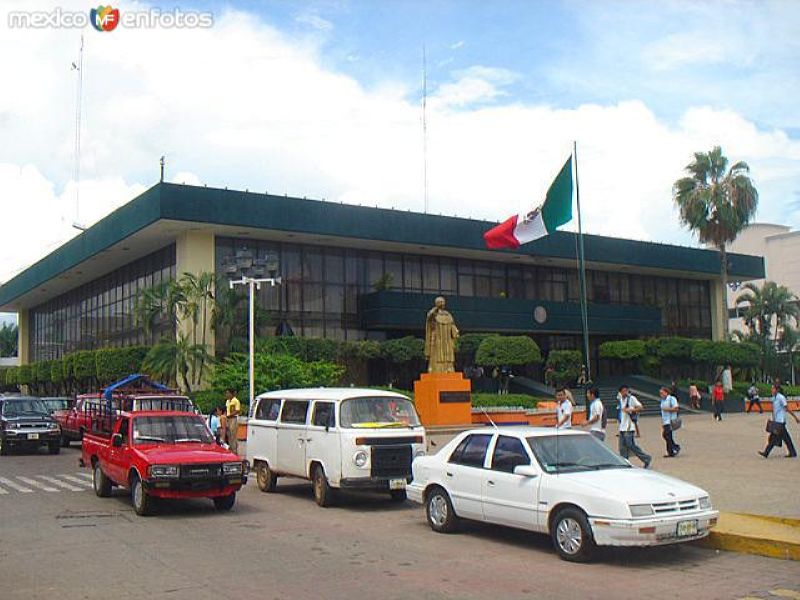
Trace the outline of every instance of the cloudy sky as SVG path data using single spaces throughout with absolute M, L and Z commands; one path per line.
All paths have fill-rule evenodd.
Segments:
M 4 281 L 75 234 L 72 222 L 92 223 L 153 184 L 158 179 L 158 157 L 166 155 L 168 180 L 415 210 L 424 209 L 421 113 L 423 44 L 426 49 L 428 73 L 428 165 L 430 212 L 499 220 L 538 202 L 577 139 L 585 230 L 594 233 L 683 244 L 695 243 L 679 226 L 669 191 L 694 152 L 720 144 L 731 159 L 748 161 L 761 197 L 758 220 L 798 225 L 800 219 L 800 6 L 797 2 L 478 1 L 355 0 L 114 3 L 124 13 L 154 8 L 213 11 L 214 26 L 206 29 L 118 28 L 111 32 L 59 28 L 23 29 L 8 26 L 11 11 L 89 11 L 86 3 L 5 0 L 0 7 L 0 197 L 3 228 L 0 237 L 0 281 Z M 74 143 L 78 54 L 81 32 L 85 37 L 80 205 L 77 209 Z

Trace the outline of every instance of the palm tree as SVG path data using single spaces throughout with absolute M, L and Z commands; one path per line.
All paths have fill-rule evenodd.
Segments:
M 18 338 L 18 326 L 15 324 L 7 323 L 3 323 L 0 329 L 0 357 L 6 357 L 17 356 Z
M 191 371 L 193 365 L 209 363 L 211 359 L 207 347 L 199 344 L 192 344 L 184 334 L 179 333 L 176 340 L 165 338 L 160 341 L 149 350 L 143 362 L 142 368 L 146 373 L 168 381 L 176 381 L 184 391 L 190 394 L 192 390 Z
M 721 275 L 724 293 L 728 285 L 727 245 L 734 240 L 754 216 L 758 203 L 758 193 L 749 176 L 749 166 L 744 162 L 737 162 L 727 170 L 728 162 L 719 146 L 715 146 L 709 153 L 698 152 L 694 154 L 694 160 L 685 169 L 692 175 L 679 179 L 673 184 L 673 198 L 680 211 L 680 222 L 698 236 L 700 242 L 713 245 L 720 251 Z M 723 332 L 728 335 L 728 318 L 723 320 Z
M 766 342 L 770 341 L 777 344 L 779 333 L 784 329 L 791 326 L 792 322 L 800 319 L 800 305 L 796 296 L 787 288 L 772 281 L 766 281 L 761 288 L 752 283 L 743 284 L 743 291 L 736 299 L 737 306 L 742 308 L 741 313 L 748 326 L 762 336 Z

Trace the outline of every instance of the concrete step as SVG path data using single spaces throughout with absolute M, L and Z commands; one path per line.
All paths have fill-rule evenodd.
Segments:
M 769 516 L 734 513 L 721 513 L 718 524 L 701 544 L 707 547 L 788 560 L 800 561 L 800 520 Z

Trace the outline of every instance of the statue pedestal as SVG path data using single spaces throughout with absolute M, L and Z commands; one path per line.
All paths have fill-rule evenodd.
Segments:
M 423 373 L 419 380 L 414 382 L 415 405 L 423 426 L 469 425 L 472 423 L 471 406 L 471 381 L 464 378 L 461 372 L 449 373 Z

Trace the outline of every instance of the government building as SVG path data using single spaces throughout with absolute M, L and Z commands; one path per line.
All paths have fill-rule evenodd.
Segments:
M 425 314 L 438 294 L 445 296 L 461 332 L 498 332 L 532 336 L 545 354 L 552 349 L 581 349 L 581 310 L 575 234 L 560 231 L 514 250 L 487 251 L 481 234 L 496 224 L 489 222 L 222 189 L 159 183 L 0 286 L 0 310 L 18 313 L 20 359 L 23 364 L 57 357 L 78 350 L 146 343 L 147 337 L 133 314 L 137 293 L 184 273 L 216 272 L 227 289 L 226 277 L 280 275 L 281 285 L 263 287 L 256 300 L 271 318 L 260 335 L 280 333 L 340 340 L 378 339 L 423 334 Z M 599 344 L 607 340 L 667 335 L 720 339 L 726 312 L 726 294 L 721 285 L 719 255 L 716 251 L 590 235 L 585 236 L 590 347 L 596 365 Z M 730 253 L 729 270 L 732 282 L 765 278 L 762 257 Z M 160 325 L 166 335 L 174 325 Z

